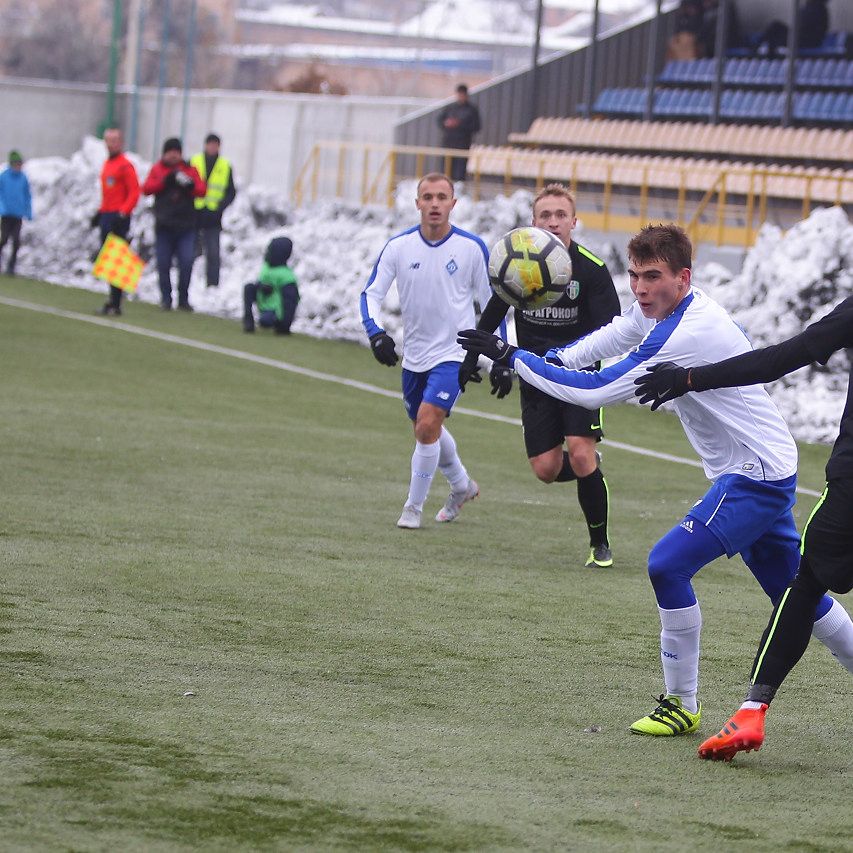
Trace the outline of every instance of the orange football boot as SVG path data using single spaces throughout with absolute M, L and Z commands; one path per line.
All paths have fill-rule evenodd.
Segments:
M 765 733 L 765 717 L 768 707 L 766 703 L 757 709 L 739 709 L 728 721 L 718 733 L 702 743 L 698 750 L 699 756 L 704 759 L 731 761 L 737 752 L 759 750 L 763 744 Z

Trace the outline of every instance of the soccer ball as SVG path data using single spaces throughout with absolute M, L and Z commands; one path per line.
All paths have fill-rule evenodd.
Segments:
M 490 282 L 495 293 L 513 307 L 523 310 L 535 310 L 551 305 L 563 295 L 571 280 L 572 266 L 567 249 L 559 239 L 545 230 L 533 227 L 521 227 L 508 232 L 491 249 L 488 266 Z

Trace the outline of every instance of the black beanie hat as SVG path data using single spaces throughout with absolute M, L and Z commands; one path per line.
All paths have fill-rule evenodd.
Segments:
M 165 140 L 163 144 L 162 153 L 164 154 L 172 150 L 176 150 L 182 153 L 182 144 L 180 138 L 173 137 Z

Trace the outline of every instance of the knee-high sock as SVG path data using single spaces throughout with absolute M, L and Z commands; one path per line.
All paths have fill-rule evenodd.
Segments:
M 674 610 L 659 608 L 661 624 L 661 658 L 667 695 L 673 695 L 681 698 L 683 706 L 692 713 L 697 712 L 698 670 L 701 625 L 702 623 L 700 606 L 696 603 L 691 606 Z
M 447 428 L 443 426 L 440 435 L 438 444 L 440 449 L 438 460 L 438 468 L 450 484 L 452 491 L 457 492 L 464 491 L 468 483 L 468 474 L 458 454 L 455 440 Z
M 831 608 L 827 613 L 813 623 L 812 635 L 826 646 L 832 654 L 849 672 L 853 673 L 853 623 L 850 616 L 845 609 L 837 600 L 833 599 Z
M 591 474 L 577 479 L 577 492 L 579 502 L 587 523 L 591 546 L 604 545 L 609 545 L 607 525 L 608 521 L 609 496 L 606 483 L 600 468 L 596 468 Z
M 440 450 L 438 441 L 428 445 L 417 441 L 411 462 L 411 477 L 409 493 L 406 504 L 421 511 L 428 495 L 434 474 L 438 465 Z
M 776 606 L 761 639 L 753 666 L 750 689 L 747 697 L 749 701 L 770 704 L 777 690 L 792 669 L 800 659 L 807 648 L 815 622 L 815 612 L 825 592 L 825 588 L 813 575 L 807 560 L 803 558 L 797 575 Z

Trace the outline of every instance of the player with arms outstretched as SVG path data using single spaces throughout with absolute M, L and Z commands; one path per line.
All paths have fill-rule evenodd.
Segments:
M 409 493 L 396 526 L 411 529 L 420 528 L 422 512 L 436 469 L 440 470 L 450 484 L 451 492 L 435 521 L 450 522 L 457 517 L 463 504 L 479 495 L 477 483 L 470 478 L 457 453 L 456 442 L 444 424 L 460 392 L 457 374 L 464 355 L 456 340 L 458 330 L 474 325 L 474 300 L 484 305 L 490 296 L 486 248 L 479 238 L 450 224 L 449 217 L 456 202 L 452 182 L 444 174 L 430 173 L 418 182 L 416 205 L 421 217 L 420 224 L 390 239 L 382 250 L 361 296 L 361 318 L 374 355 L 381 364 L 393 367 L 398 361 L 395 342 L 378 323 L 380 306 L 392 283 L 396 280 L 404 329 L 402 382 L 405 407 L 414 428 L 416 443 L 412 458 Z
M 602 409 L 589 409 L 556 399 L 523 380 L 519 384 L 524 441 L 532 470 L 541 481 L 547 483 L 577 480 L 577 495 L 589 532 L 590 549 L 586 566 L 610 567 L 613 562 L 608 535 L 609 494 L 595 448 L 602 434 Z M 531 310 L 515 309 L 514 318 L 519 347 L 543 356 L 552 347 L 565 345 L 610 322 L 620 311 L 620 305 L 611 276 L 604 262 L 571 239 L 577 223 L 575 201 L 570 192 L 561 184 L 549 184 L 537 195 L 533 203 L 532 224 L 555 235 L 567 248 L 572 264 L 572 279 L 564 294 L 550 307 Z M 505 317 L 510 306 L 494 294 L 482 313 L 476 328 L 493 333 Z M 513 371 L 504 365 L 493 365 L 490 372 L 492 391 L 500 399 L 511 392 Z M 468 355 L 460 368 L 459 382 L 463 390 L 477 366 L 477 354 Z
M 655 710 L 630 726 L 633 733 L 669 737 L 697 731 L 702 710 L 697 698 L 701 612 L 690 580 L 702 567 L 720 556 L 739 553 L 757 581 L 775 604 L 795 575 L 799 559 L 799 538 L 791 510 L 795 502 L 797 450 L 786 424 L 763 388 L 748 386 L 688 395 L 673 405 L 712 485 L 681 522 L 656 543 L 649 556 L 648 570 L 658 604 L 661 626 L 661 657 L 666 691 Z M 464 331 L 459 338 L 465 348 L 514 367 L 519 376 L 553 396 L 592 408 L 632 398 L 635 380 L 655 363 L 702 364 L 741 354 L 752 349 L 744 333 L 718 304 L 690 284 L 692 245 L 683 230 L 674 224 L 644 227 L 628 244 L 630 283 L 636 302 L 610 324 L 545 358 L 510 346 L 504 341 L 480 331 Z M 853 671 L 853 624 L 841 604 L 825 595 L 817 600 L 813 631 L 848 670 Z M 580 370 L 583 365 L 629 352 L 619 362 L 596 372 Z
M 708 739 L 698 748 L 701 758 L 730 761 L 738 751 L 759 750 L 764 740 L 765 715 L 779 687 L 802 656 L 810 640 L 815 612 L 827 590 L 843 595 L 853 589 L 853 409 L 853 371 L 852 367 L 839 432 L 826 467 L 827 486 L 804 529 L 798 573 L 775 607 L 760 642 L 751 677 L 751 684 L 746 700 L 718 734 Z M 769 382 L 816 361 L 824 365 L 837 349 L 853 347 L 853 297 L 847 298 L 824 318 L 807 327 L 802 333 L 779 344 L 751 352 L 714 364 L 690 368 L 666 362 L 636 381 L 641 402 L 653 402 L 652 408 L 691 392 L 695 394 L 718 388 Z M 853 657 L 853 638 L 847 636 L 848 645 L 843 652 L 845 661 Z

